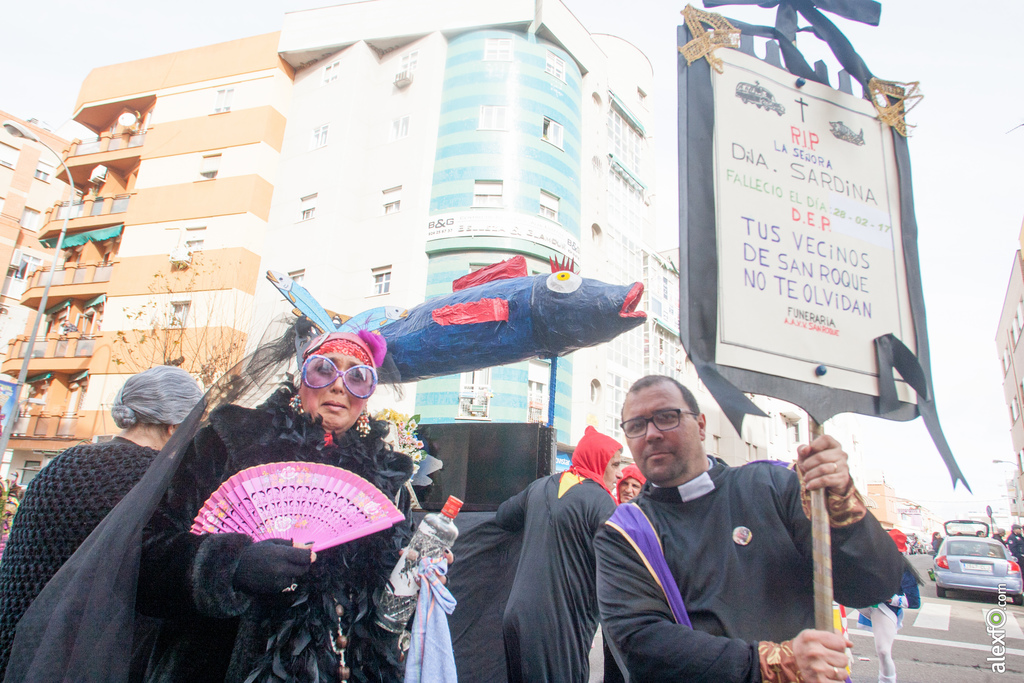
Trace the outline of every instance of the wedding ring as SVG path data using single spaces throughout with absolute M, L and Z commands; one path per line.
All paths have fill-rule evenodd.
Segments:
M 833 678 L 836 680 L 842 680 L 839 676 L 839 671 L 837 667 L 833 666 Z
M 289 586 L 284 588 L 281 592 L 284 593 L 288 593 L 296 591 L 298 586 L 297 583 L 293 583 Z

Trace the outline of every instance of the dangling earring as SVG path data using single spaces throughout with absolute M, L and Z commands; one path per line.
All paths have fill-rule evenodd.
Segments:
M 369 416 L 365 409 L 364 409 L 356 420 L 356 430 L 364 438 L 368 436 L 371 429 Z
M 289 405 L 293 412 L 299 415 L 303 414 L 303 410 L 300 397 L 297 391 L 290 400 Z

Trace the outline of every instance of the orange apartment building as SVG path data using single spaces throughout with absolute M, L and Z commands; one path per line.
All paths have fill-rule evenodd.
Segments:
M 96 69 L 83 82 L 73 118 L 96 134 L 91 139 L 47 142 L 65 151 L 65 161 L 81 194 L 71 206 L 59 206 L 51 197 L 35 242 L 23 254 L 55 245 L 66 211 L 72 212 L 28 376 L 29 384 L 8 448 L 14 452 L 9 467 L 29 479 L 60 451 L 82 440 L 99 439 L 117 432 L 108 412 L 126 377 L 158 364 L 174 363 L 207 382 L 243 355 L 283 134 L 294 69 L 278 57 L 278 33 L 274 33 Z M 32 320 L 31 315 L 22 334 L 13 339 L 0 371 L 16 377 L 20 369 Z M 20 302 L 25 307 L 38 307 L 49 268 L 39 268 L 27 281 Z M 4 211 L 1 258 L 17 245 L 8 222 L 21 212 L 9 192 Z M 26 143 L 16 169 L 30 168 Z

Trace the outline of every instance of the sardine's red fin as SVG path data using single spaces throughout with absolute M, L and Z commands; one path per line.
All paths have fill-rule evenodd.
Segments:
M 477 301 L 446 306 L 433 311 L 432 316 L 433 320 L 440 325 L 458 325 L 487 322 L 508 321 L 508 303 L 505 299 L 485 298 Z
M 528 272 L 525 257 L 520 255 L 475 271 L 453 281 L 452 286 L 453 292 L 493 281 L 527 276 Z

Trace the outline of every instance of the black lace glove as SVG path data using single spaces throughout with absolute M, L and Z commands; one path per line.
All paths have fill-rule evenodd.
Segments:
M 233 582 L 235 589 L 251 593 L 273 594 L 280 593 L 294 584 L 297 579 L 309 571 L 311 564 L 311 549 L 293 547 L 291 542 L 285 539 L 269 539 L 252 544 L 242 551 L 234 573 Z

